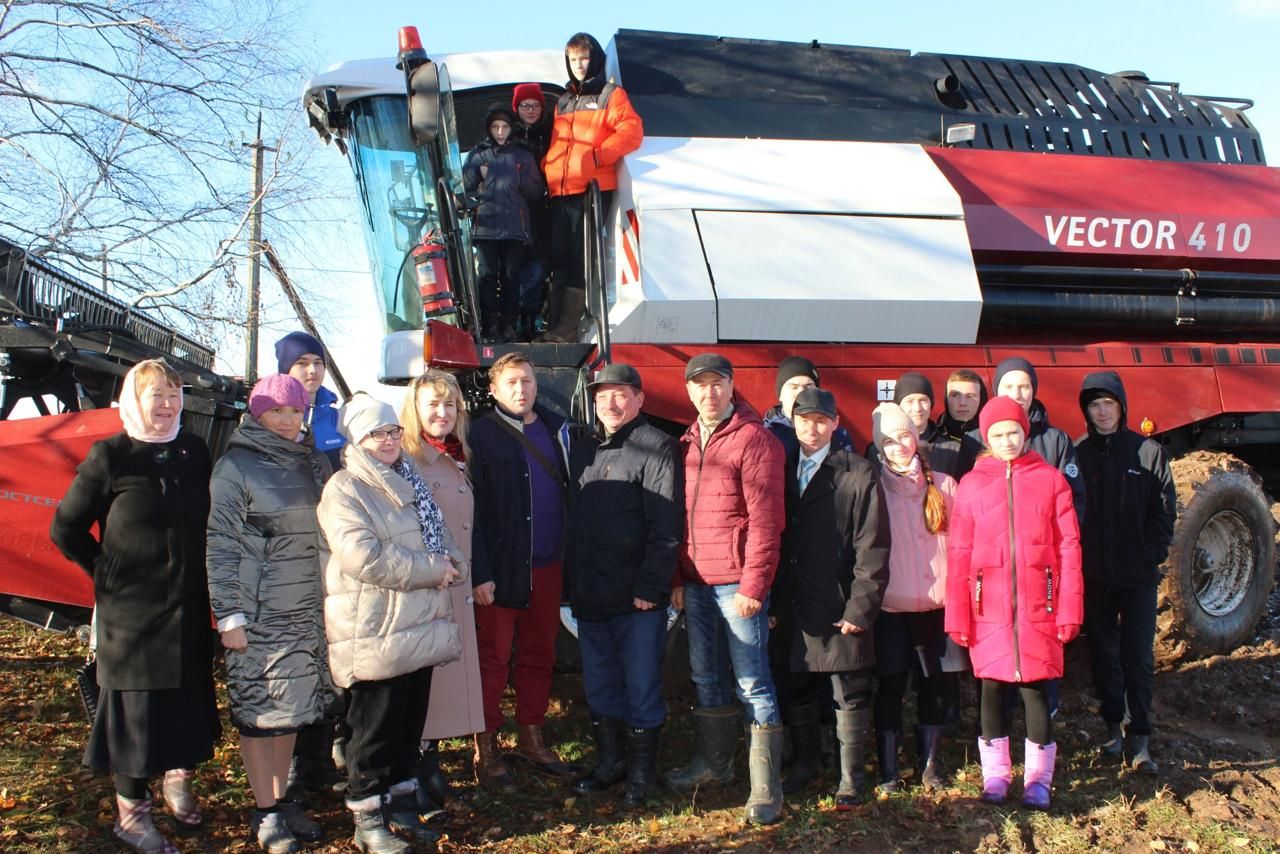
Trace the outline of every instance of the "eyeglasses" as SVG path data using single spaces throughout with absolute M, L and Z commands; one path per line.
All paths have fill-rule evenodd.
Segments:
M 528 102 L 522 102 L 518 104 L 518 108 L 523 110 L 526 109 L 542 108 L 542 103 L 537 101 L 530 101 Z
M 403 427 L 396 427 L 386 430 L 376 430 L 372 431 L 367 435 L 377 442 L 384 442 L 389 440 L 396 441 L 400 440 L 404 432 Z

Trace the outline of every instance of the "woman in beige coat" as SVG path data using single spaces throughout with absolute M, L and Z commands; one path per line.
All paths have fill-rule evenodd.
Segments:
M 465 470 L 469 451 L 466 442 L 468 416 L 459 386 L 453 375 L 433 369 L 413 380 L 401 408 L 401 422 L 405 428 L 403 449 L 417 464 L 443 514 L 445 523 L 470 565 L 474 532 L 474 494 Z M 473 604 L 470 588 L 461 584 L 450 588 L 454 616 L 462 646 L 462 658 L 436 669 L 433 676 L 431 697 L 424 731 L 419 777 L 419 809 L 427 815 L 442 809 L 448 786 L 439 766 L 438 739 L 468 736 L 484 730 L 483 710 Z
M 355 818 L 355 846 L 362 851 L 397 854 L 408 847 L 390 831 L 408 831 L 426 841 L 436 837 L 420 823 L 415 801 L 414 762 L 427 711 L 433 667 L 459 659 L 461 648 L 448 587 L 468 582 L 469 565 L 454 542 L 427 484 L 401 448 L 402 431 L 393 408 L 359 392 L 339 412 L 339 429 L 349 442 L 344 449 L 344 469 L 328 480 L 318 509 L 325 591 L 325 624 L 333 682 L 350 691 L 347 803 Z

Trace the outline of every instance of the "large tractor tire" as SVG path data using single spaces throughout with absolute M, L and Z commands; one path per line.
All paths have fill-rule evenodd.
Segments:
M 1161 661 L 1170 662 L 1227 653 L 1251 638 L 1275 582 L 1275 522 L 1270 511 L 1271 503 L 1255 470 L 1237 458 L 1225 453 L 1198 451 L 1173 461 L 1172 470 L 1177 489 L 1178 515 L 1160 594 L 1160 610 L 1157 621 L 1157 654 Z

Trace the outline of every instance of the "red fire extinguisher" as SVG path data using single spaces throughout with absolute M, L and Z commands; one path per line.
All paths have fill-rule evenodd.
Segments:
M 435 231 L 427 233 L 413 251 L 415 268 L 425 319 L 436 319 L 454 326 L 458 326 L 459 318 L 451 290 L 446 260 L 446 250 Z

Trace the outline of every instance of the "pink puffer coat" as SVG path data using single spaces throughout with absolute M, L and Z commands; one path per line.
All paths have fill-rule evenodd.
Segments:
M 949 536 L 945 531 L 933 535 L 926 529 L 923 508 L 926 487 L 925 478 L 917 457 L 910 472 L 903 474 L 896 472 L 882 461 L 880 478 L 890 522 L 891 542 L 889 563 L 890 574 L 881 609 L 890 612 L 923 612 L 943 607 L 945 603 Z M 957 483 L 948 475 L 933 470 L 931 478 L 943 496 L 948 518 L 952 515 Z

